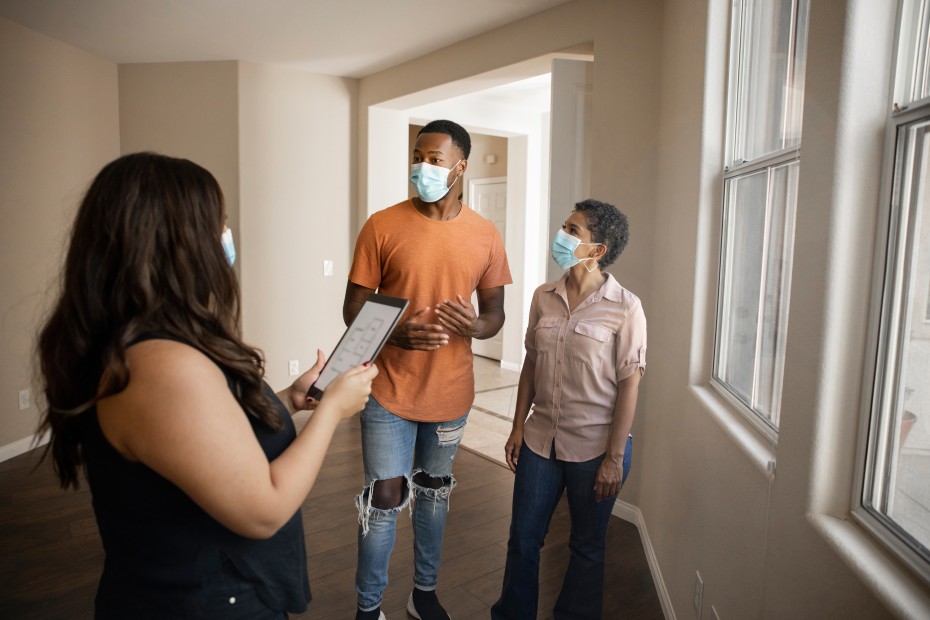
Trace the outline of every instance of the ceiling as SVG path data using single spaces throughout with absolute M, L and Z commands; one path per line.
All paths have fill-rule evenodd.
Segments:
M 320 74 L 360 78 L 569 1 L 561 0 L 403 0 L 0 0 L 0 16 L 115 63 L 239 60 L 292 66 Z

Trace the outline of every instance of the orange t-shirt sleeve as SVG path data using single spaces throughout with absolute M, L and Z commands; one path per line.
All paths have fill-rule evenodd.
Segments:
M 476 289 L 487 289 L 513 283 L 506 254 L 500 234 L 496 227 L 492 226 L 492 239 L 489 258 L 489 264 L 487 268 L 478 283 Z
M 352 282 L 360 286 L 374 290 L 378 289 L 382 280 L 380 249 L 375 226 L 370 217 L 361 229 L 356 242 L 352 266 L 348 278 Z

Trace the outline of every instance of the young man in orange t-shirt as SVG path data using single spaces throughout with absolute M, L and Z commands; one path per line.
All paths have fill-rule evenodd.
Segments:
M 410 300 L 409 312 L 377 359 L 379 373 L 372 385 L 372 396 L 361 416 L 365 486 L 355 501 L 359 510 L 358 566 L 356 576 L 358 599 L 357 620 L 385 618 L 379 607 L 388 581 L 388 563 L 394 545 L 396 516 L 413 498 L 414 586 L 406 610 L 417 619 L 428 620 L 449 618 L 435 594 L 449 496 L 456 483 L 451 469 L 474 397 L 472 338 L 486 339 L 496 335 L 504 323 L 504 286 L 512 282 L 501 236 L 494 225 L 459 201 L 460 191 L 451 191 L 465 171 L 471 147 L 469 134 L 454 122 L 443 120 L 429 122 L 419 133 L 413 152 L 410 180 L 419 195 L 372 215 L 359 233 L 342 313 L 348 325 L 373 291 Z M 469 300 L 477 290 L 478 311 Z

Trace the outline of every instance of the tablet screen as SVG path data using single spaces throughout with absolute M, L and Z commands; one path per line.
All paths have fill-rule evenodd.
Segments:
M 340 340 L 308 394 L 319 399 L 331 381 L 344 372 L 355 366 L 374 359 L 386 342 L 407 306 L 407 300 L 373 293 L 368 297 L 357 315 Z

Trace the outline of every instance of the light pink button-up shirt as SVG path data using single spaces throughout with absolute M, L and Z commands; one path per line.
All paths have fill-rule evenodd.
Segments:
M 524 428 L 524 440 L 529 448 L 541 456 L 549 458 L 554 442 L 557 459 L 580 463 L 594 458 L 606 452 L 620 382 L 646 366 L 646 321 L 640 300 L 620 285 L 612 275 L 607 274 L 603 285 L 570 312 L 566 289 L 566 277 L 537 287 L 532 300 L 525 343 L 527 361 L 535 362 L 535 399 Z

